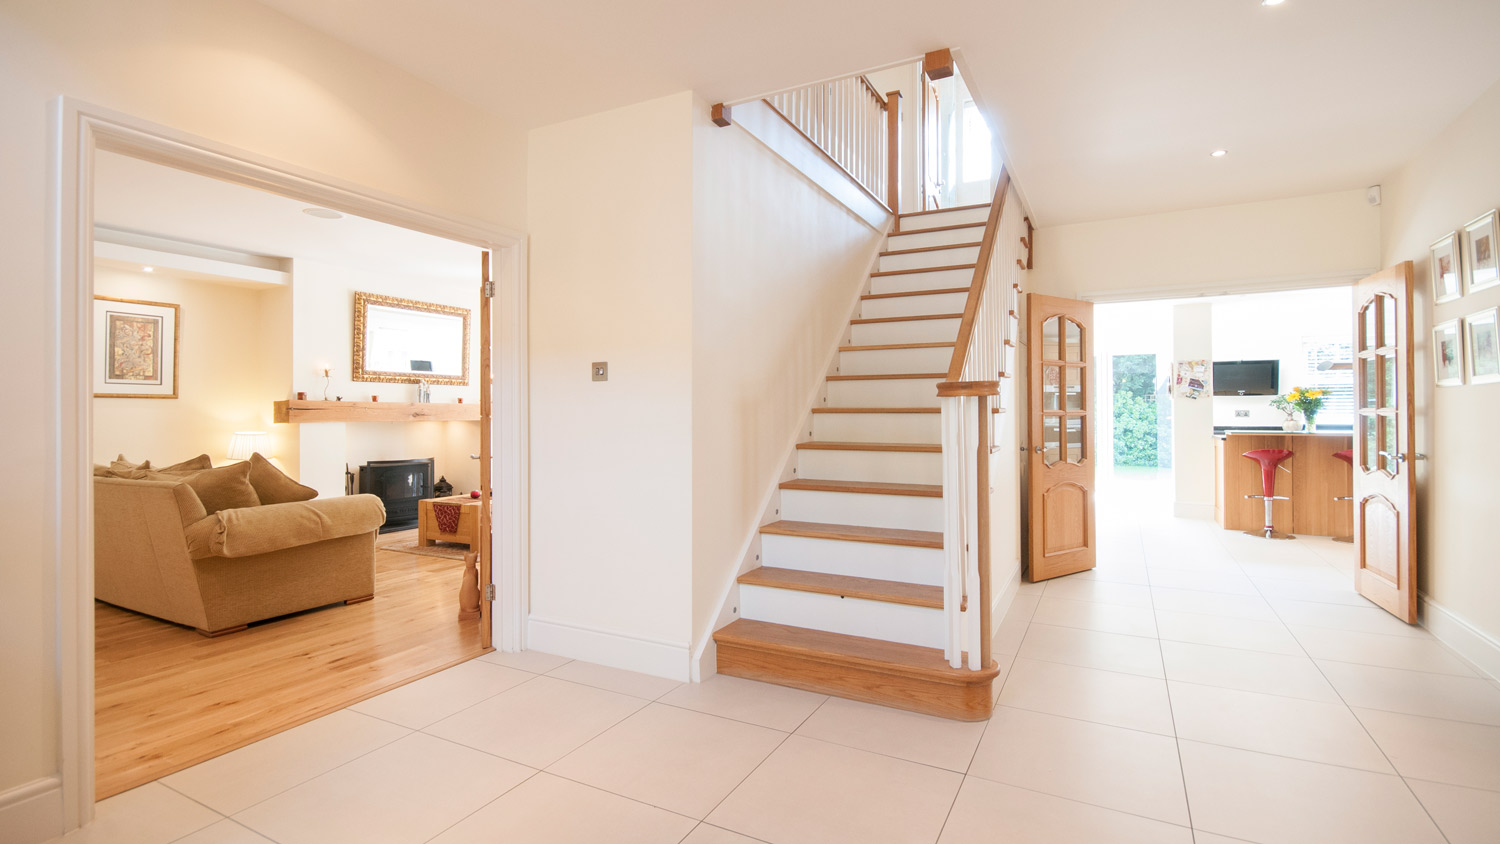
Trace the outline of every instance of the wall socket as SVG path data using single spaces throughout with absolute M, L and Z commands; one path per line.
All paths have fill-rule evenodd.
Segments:
M 608 362 L 593 362 L 591 365 L 592 381 L 608 381 Z
M 1237 418 L 1248 418 L 1250 415 L 1250 411 L 1246 410 L 1235 410 L 1233 415 Z

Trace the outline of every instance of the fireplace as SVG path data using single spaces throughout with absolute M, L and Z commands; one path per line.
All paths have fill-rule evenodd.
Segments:
M 433 497 L 434 458 L 403 460 L 371 461 L 359 467 L 359 492 L 377 495 L 386 507 L 386 519 L 380 530 L 380 534 L 418 527 L 418 501 Z

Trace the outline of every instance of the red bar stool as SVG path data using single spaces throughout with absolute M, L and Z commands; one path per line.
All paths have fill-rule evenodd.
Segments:
M 1352 478 L 1352 450 L 1345 449 L 1334 453 L 1333 456 L 1349 465 Z M 1348 543 L 1353 543 L 1353 536 L 1339 536 L 1337 537 L 1332 537 L 1333 541 Z M 1352 501 L 1353 495 L 1333 497 L 1335 501 Z
M 1262 467 L 1263 495 L 1246 495 L 1247 499 L 1264 499 L 1264 528 L 1260 531 L 1244 531 L 1247 535 L 1260 536 L 1269 539 L 1291 540 L 1296 538 L 1293 534 L 1276 532 L 1273 527 L 1273 501 L 1278 500 L 1291 500 L 1286 496 L 1275 496 L 1275 473 L 1281 462 L 1294 455 L 1292 451 L 1285 449 L 1256 449 L 1243 453 L 1243 457 L 1257 461 Z

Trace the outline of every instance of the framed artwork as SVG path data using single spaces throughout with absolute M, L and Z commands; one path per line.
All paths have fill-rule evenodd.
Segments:
M 1468 379 L 1471 384 L 1500 382 L 1500 308 L 1491 308 L 1464 317 L 1464 330 L 1466 345 Z
M 1464 235 L 1466 257 L 1463 264 L 1468 276 L 1467 291 L 1472 292 L 1500 284 L 1500 256 L 1496 253 L 1500 245 L 1500 233 L 1497 229 L 1497 212 L 1493 209 L 1464 226 Z
M 1456 386 L 1464 384 L 1462 331 L 1458 318 L 1433 326 L 1433 352 L 1435 368 L 1435 383 L 1439 386 Z
M 1431 271 L 1435 303 L 1442 303 L 1458 299 L 1463 295 L 1461 267 L 1460 241 L 1459 232 L 1452 232 L 1435 241 L 1431 247 Z
M 177 369 L 179 325 L 179 306 L 175 304 L 95 296 L 94 303 L 93 348 L 92 372 L 94 396 L 116 398 L 178 398 Z

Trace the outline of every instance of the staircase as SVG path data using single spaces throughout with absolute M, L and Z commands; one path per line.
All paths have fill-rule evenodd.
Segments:
M 715 633 L 718 672 L 962 720 L 982 720 L 991 714 L 996 667 L 954 668 L 946 656 L 943 455 L 938 385 L 947 379 L 991 207 L 981 205 L 902 215 L 883 252 L 838 354 L 836 373 L 826 378 L 823 404 L 811 410 L 811 439 L 797 445 L 795 479 L 780 484 L 780 518 L 761 527 L 761 565 L 739 577 L 740 618 Z

